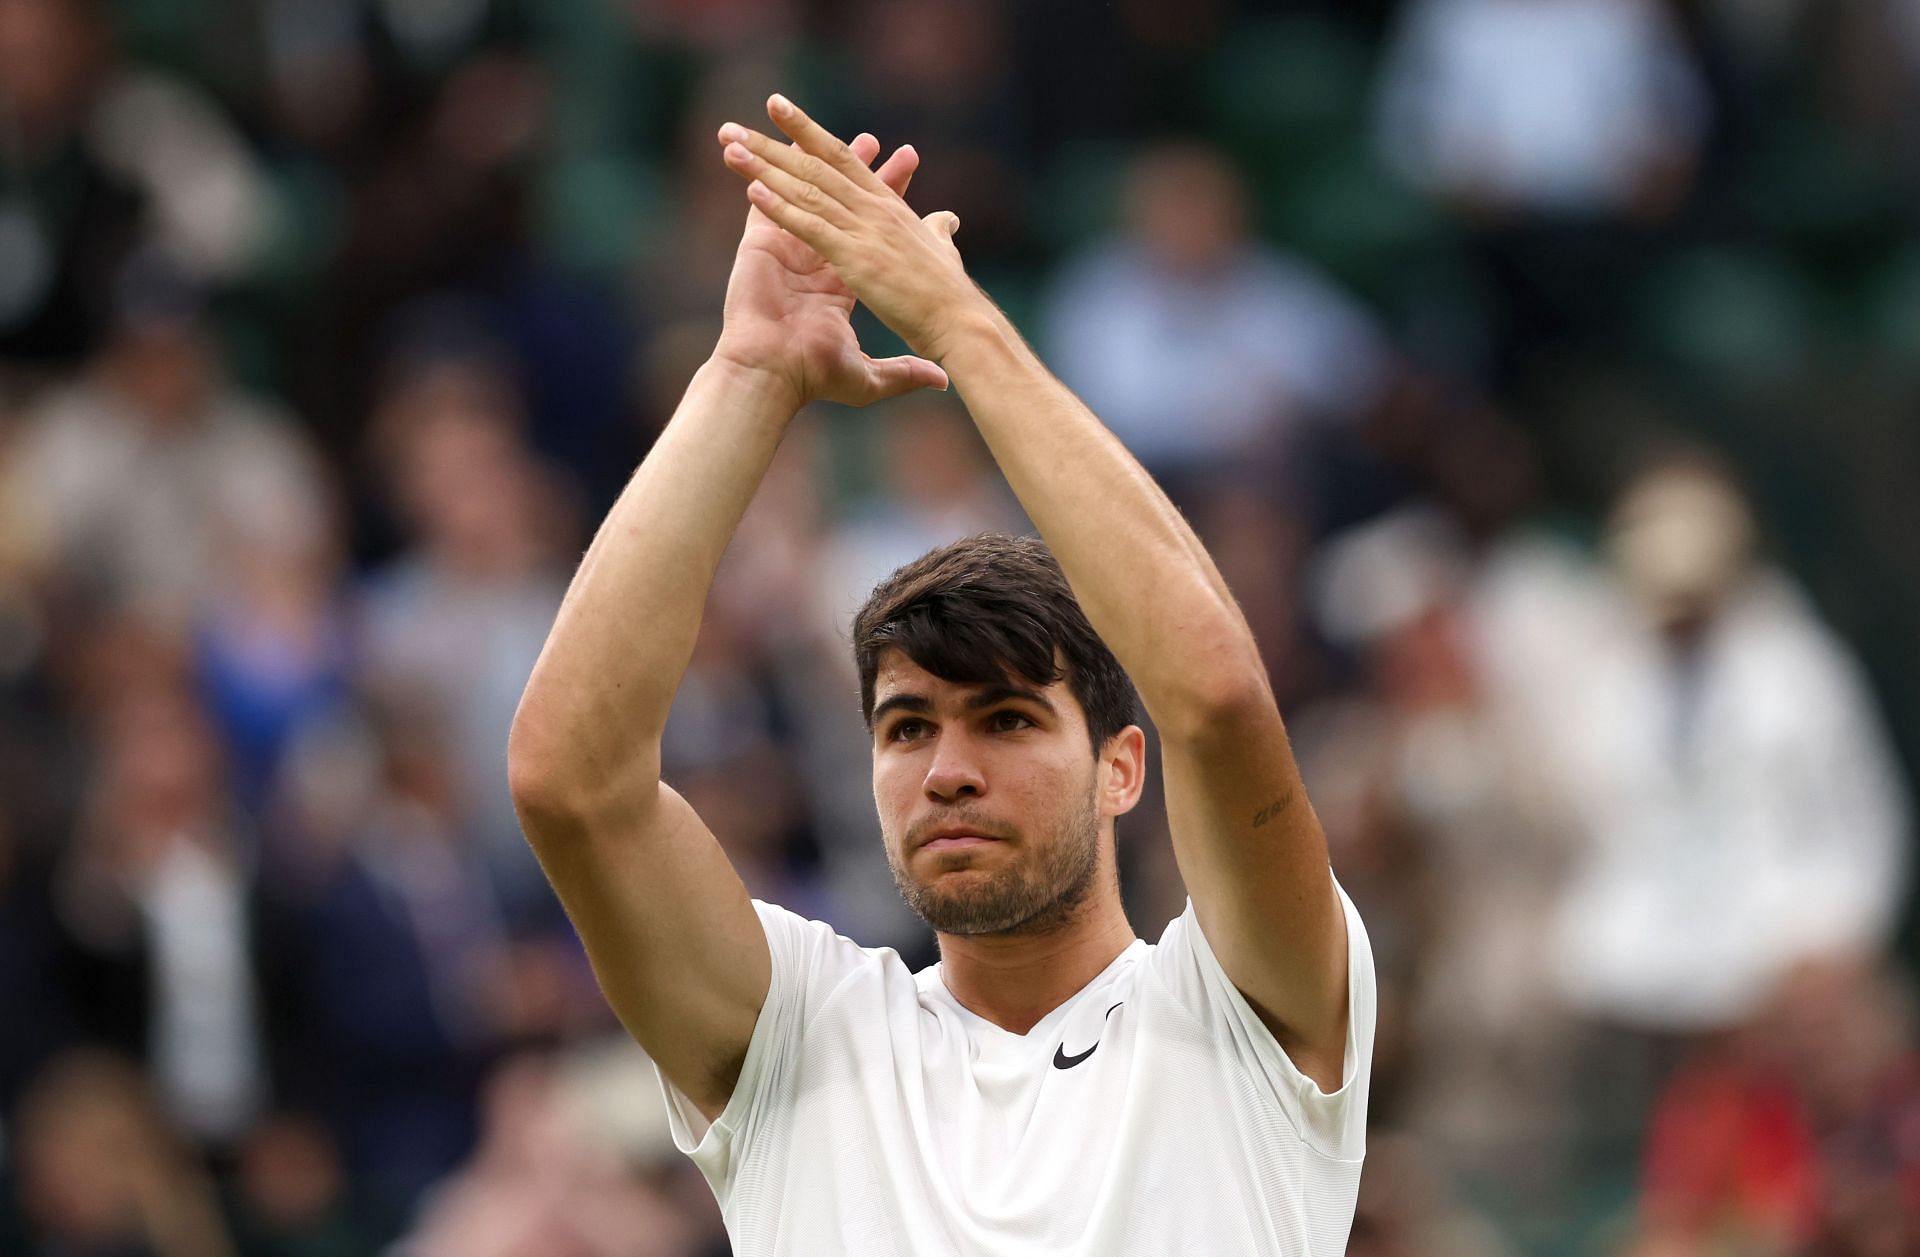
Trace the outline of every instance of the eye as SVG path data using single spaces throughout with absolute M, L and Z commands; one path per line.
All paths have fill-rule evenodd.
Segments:
M 989 724 L 991 729 L 998 732 L 1008 732 L 1028 727 L 1035 727 L 1035 722 L 1025 715 L 1017 711 L 1008 709 L 996 712 L 990 717 Z
M 919 736 L 924 730 L 924 722 L 916 719 L 907 719 L 898 722 L 887 732 L 887 741 L 899 742 L 911 740 Z

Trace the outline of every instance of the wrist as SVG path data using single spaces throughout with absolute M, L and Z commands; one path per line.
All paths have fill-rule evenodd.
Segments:
M 747 397 L 755 406 L 777 414 L 783 422 L 798 412 L 805 400 L 797 380 L 785 370 L 756 360 L 730 346 L 724 336 L 698 374 L 726 391 Z
M 955 377 L 992 358 L 1001 358 L 1024 347 L 1024 341 L 1005 314 L 981 293 L 977 301 L 969 302 L 941 331 L 928 356 Z

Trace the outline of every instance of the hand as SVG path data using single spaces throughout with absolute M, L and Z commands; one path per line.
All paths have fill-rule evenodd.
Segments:
M 943 357 L 949 338 L 966 313 L 987 300 L 968 278 L 953 239 L 959 219 L 949 211 L 917 217 L 896 189 L 869 168 L 858 152 L 826 131 L 785 98 L 776 94 L 768 101 L 768 115 L 795 143 L 790 146 L 731 122 L 718 132 L 728 166 L 750 181 L 748 194 L 759 211 L 828 262 L 848 288 L 922 357 L 936 360 Z
M 876 360 L 863 353 L 849 321 L 856 296 L 817 251 L 776 224 L 756 206 L 750 210 L 729 282 L 724 311 L 724 328 L 715 358 L 771 376 L 787 394 L 793 410 L 816 399 L 857 406 L 924 387 L 947 388 L 946 372 L 931 362 L 908 356 Z M 876 138 L 864 133 L 846 147 L 851 161 L 896 199 L 907 187 L 920 160 L 912 147 L 902 146 L 877 173 L 867 168 L 880 149 Z

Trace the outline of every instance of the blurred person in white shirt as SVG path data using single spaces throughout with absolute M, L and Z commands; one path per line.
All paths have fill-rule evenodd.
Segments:
M 1756 520 L 1737 482 L 1719 462 L 1695 450 L 1656 460 L 1629 483 L 1612 510 L 1608 550 L 1636 617 L 1581 661 L 1587 697 L 1568 717 L 1567 751 L 1591 846 L 1561 908 L 1558 954 L 1564 988 L 1576 1005 L 1607 1021 L 1657 1032 L 1699 1033 L 1746 1021 L 1793 966 L 1812 957 L 1879 950 L 1889 941 L 1909 885 L 1911 814 L 1908 794 L 1861 667 L 1789 576 L 1760 555 Z
M 1608 344 L 1628 321 L 1628 303 L 1660 229 L 1687 202 L 1711 114 L 1702 75 L 1659 0 L 1417 0 L 1405 8 L 1381 73 L 1378 135 L 1389 164 L 1455 211 L 1485 289 L 1482 370 L 1512 390 L 1559 355 Z
M 1691 165 L 1706 123 L 1706 90 L 1677 32 L 1657 0 L 1416 0 L 1406 8 L 1390 50 L 1382 84 L 1381 133 L 1387 155 L 1409 178 L 1449 198 L 1491 212 L 1609 216 L 1664 200 L 1671 182 Z
M 1057 276 L 1043 308 L 1039 341 L 1067 384 L 1079 392 L 1145 466 L 1180 495 L 1182 479 L 1219 471 L 1253 457 L 1281 464 L 1311 423 L 1365 419 L 1386 391 L 1391 360 L 1369 312 L 1311 265 L 1253 237 L 1247 188 L 1227 157 L 1199 144 L 1167 144 L 1144 151 L 1127 173 L 1123 231 L 1072 258 Z
M 6 466 L 14 511 L 36 570 L 55 586 L 176 630 L 185 628 L 195 608 L 211 600 L 225 580 L 220 541 L 232 533 L 273 534 L 293 520 L 325 517 L 329 492 L 315 450 L 293 416 L 278 404 L 232 382 L 197 285 L 164 265 L 128 274 L 119 288 L 116 328 L 105 350 L 73 384 L 47 394 L 25 420 Z

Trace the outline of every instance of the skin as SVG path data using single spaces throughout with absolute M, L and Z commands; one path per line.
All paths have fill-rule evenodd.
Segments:
M 1063 679 L 1041 688 L 1015 676 L 1006 687 L 957 685 L 930 674 L 897 649 L 882 653 L 875 686 L 874 792 L 889 863 L 907 901 L 936 929 L 947 987 L 966 1008 L 1005 1028 L 1021 1034 L 1097 975 L 1135 938 L 1121 905 L 1115 857 L 1115 819 L 1136 805 L 1144 780 L 1144 735 L 1133 725 L 1114 736 L 1094 758 L 1084 712 Z M 927 836 L 958 826 L 980 830 L 991 842 L 942 850 L 925 844 Z
M 711 1118 L 726 1106 L 772 977 L 766 939 L 739 878 L 698 816 L 659 776 L 660 733 L 689 659 L 714 571 L 793 414 L 814 399 L 858 405 L 923 387 L 958 386 L 993 456 L 1060 563 L 1089 620 L 1131 676 L 1161 736 L 1170 832 L 1201 925 L 1223 967 L 1301 1069 L 1328 1091 L 1337 1085 L 1346 1033 L 1346 937 L 1319 824 L 1308 805 L 1253 636 L 1203 546 L 1134 458 L 1041 363 L 964 272 L 952 213 L 915 214 L 902 197 L 918 157 L 903 147 L 876 171 L 873 137 L 842 143 L 777 95 L 768 111 L 791 145 L 730 122 L 718 132 L 724 161 L 748 182 L 749 213 L 714 354 L 588 548 L 524 694 L 509 741 L 509 779 L 524 830 L 583 940 L 608 1002 L 669 1079 Z M 1046 856 L 1085 830 L 1076 819 L 1090 801 L 1100 842 L 1092 888 L 1069 908 L 988 933 L 941 932 L 946 982 L 963 1004 L 1020 1033 L 1104 968 L 1130 941 L 1112 876 L 1112 821 L 1137 798 L 1144 758 L 1137 729 L 1093 753 L 1076 704 L 1058 700 L 1059 723 L 1034 733 L 980 725 L 963 694 L 894 661 L 876 705 L 907 689 L 924 699 L 931 740 L 875 744 L 875 796 L 893 859 L 936 906 L 1023 883 L 1057 889 L 1075 863 Z M 1007 826 L 1006 845 L 957 856 L 905 847 L 918 826 L 967 815 Z M 858 299 L 915 351 L 881 361 L 862 354 L 848 319 Z

